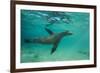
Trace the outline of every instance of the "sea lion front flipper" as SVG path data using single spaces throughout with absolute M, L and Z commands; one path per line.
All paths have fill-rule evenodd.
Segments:
M 58 41 L 57 43 L 55 43 L 51 51 L 51 55 L 52 54 L 55 52 L 58 45 Z
M 47 28 L 44 29 L 51 35 L 55 34 L 50 30 Z

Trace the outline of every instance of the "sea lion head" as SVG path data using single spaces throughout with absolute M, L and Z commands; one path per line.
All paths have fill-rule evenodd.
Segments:
M 61 32 L 63 33 L 61 34 L 65 36 L 66 35 L 72 35 L 72 32 L 71 32 L 67 30 L 65 32 Z

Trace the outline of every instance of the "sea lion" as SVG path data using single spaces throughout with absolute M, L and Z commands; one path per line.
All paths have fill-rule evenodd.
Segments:
M 25 39 L 25 42 L 28 43 L 34 43 L 47 44 L 53 44 L 53 49 L 52 47 L 51 54 L 53 54 L 55 52 L 58 45 L 61 39 L 65 36 L 72 35 L 72 33 L 67 30 L 63 32 L 61 32 L 57 34 L 55 34 L 50 30 L 46 28 L 45 29 L 50 35 L 51 36 L 40 38 L 42 37 L 38 38 L 35 38 L 31 40 L 27 39 Z

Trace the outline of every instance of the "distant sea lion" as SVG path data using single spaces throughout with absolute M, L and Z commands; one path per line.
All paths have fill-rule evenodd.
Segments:
M 53 47 L 51 53 L 52 54 L 55 52 L 58 45 L 61 39 L 65 36 L 72 35 L 72 33 L 67 30 L 68 31 L 61 32 L 57 34 L 55 34 L 50 30 L 46 28 L 45 29 L 50 35 L 51 36 L 40 38 L 42 37 L 38 38 L 35 38 L 31 40 L 27 39 L 25 39 L 25 42 L 28 43 L 34 43 L 47 44 L 53 44 Z

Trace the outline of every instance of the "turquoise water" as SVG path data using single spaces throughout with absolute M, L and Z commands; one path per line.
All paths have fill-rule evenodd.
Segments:
M 89 55 L 89 37 L 89 13 L 81 12 L 63 12 L 45 11 L 27 10 L 21 10 L 21 61 L 22 63 L 33 62 L 42 62 L 47 61 L 45 62 L 52 61 L 62 61 L 79 60 L 88 60 L 90 56 Z M 51 35 L 44 29 L 47 28 L 53 32 L 55 34 L 57 34 L 63 32 L 67 30 L 73 33 L 71 34 L 73 35 L 65 36 L 60 40 L 60 41 L 56 50 L 53 54 L 50 53 L 52 49 L 53 45 L 54 44 L 44 44 L 32 42 L 30 43 L 25 42 L 25 39 L 31 39 L 44 37 L 48 37 Z

